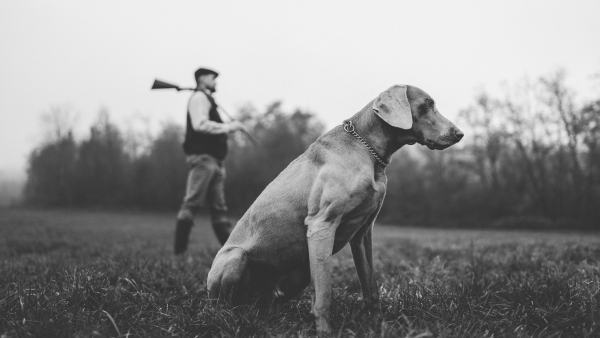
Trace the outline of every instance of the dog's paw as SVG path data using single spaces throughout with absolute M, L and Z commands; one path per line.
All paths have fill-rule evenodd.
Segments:
M 329 322 L 326 318 L 322 317 L 318 317 L 315 319 L 316 323 L 317 333 L 319 337 L 324 336 L 322 337 L 330 336 L 332 332 L 332 330 L 331 326 Z

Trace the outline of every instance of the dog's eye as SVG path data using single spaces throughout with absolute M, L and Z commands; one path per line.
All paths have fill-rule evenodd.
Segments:
M 426 99 L 426 103 L 429 108 L 433 109 L 434 107 L 434 101 L 430 99 Z

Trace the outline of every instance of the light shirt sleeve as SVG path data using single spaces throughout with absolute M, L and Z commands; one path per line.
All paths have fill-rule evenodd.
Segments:
M 206 95 L 206 94 L 200 92 L 196 92 L 190 99 L 188 103 L 188 109 L 190 116 L 192 127 L 197 131 L 209 134 L 227 134 L 230 130 L 229 124 L 225 123 L 219 123 L 215 121 L 211 121 L 209 118 L 209 113 L 211 108 L 211 104 Z

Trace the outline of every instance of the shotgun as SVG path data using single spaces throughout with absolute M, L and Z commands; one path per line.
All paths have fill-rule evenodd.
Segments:
M 197 89 L 195 88 L 188 87 L 182 88 L 176 85 L 159 80 L 155 79 L 155 80 L 151 88 L 152 90 L 157 89 L 174 89 L 178 91 L 185 90 L 189 90 L 194 91 Z M 242 129 L 242 131 L 254 145 L 258 145 L 258 141 L 245 129 Z M 222 108 L 218 107 L 219 111 L 226 115 L 231 121 L 237 121 L 233 117 Z

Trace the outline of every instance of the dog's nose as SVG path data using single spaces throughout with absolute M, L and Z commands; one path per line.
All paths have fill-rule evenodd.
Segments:
M 456 138 L 457 138 L 458 142 L 459 141 L 464 137 L 464 133 L 458 129 L 455 129 L 454 133 Z

